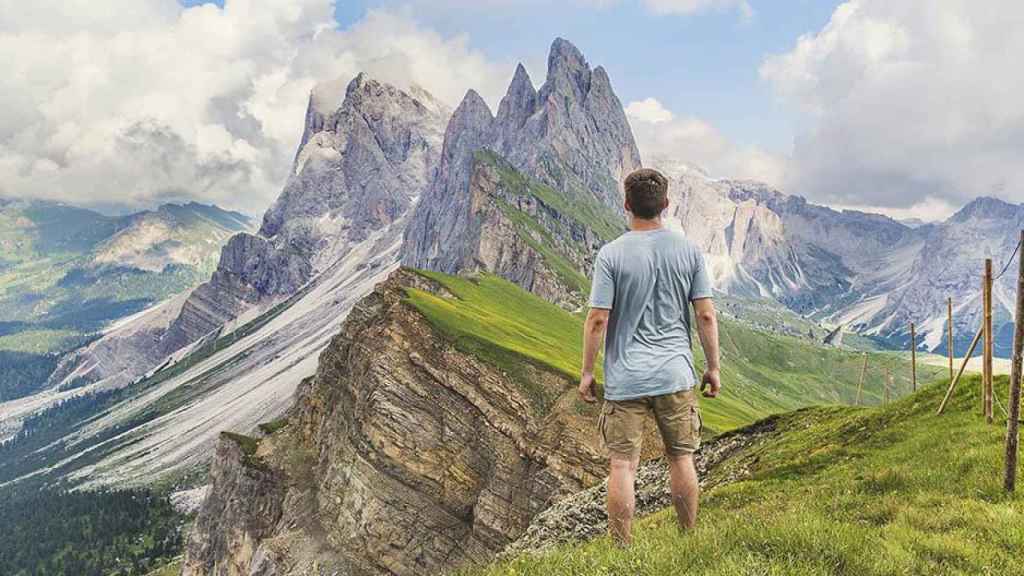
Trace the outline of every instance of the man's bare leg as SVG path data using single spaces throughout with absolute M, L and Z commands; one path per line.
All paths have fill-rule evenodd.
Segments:
M 682 456 L 671 456 L 667 458 L 670 470 L 670 490 L 680 529 L 687 530 L 695 527 L 699 503 L 700 489 L 692 455 L 684 455 Z
M 632 521 L 635 509 L 635 478 L 639 458 L 627 459 L 620 457 L 612 456 L 610 463 L 610 470 L 608 486 L 608 523 L 611 536 L 620 546 L 629 546 L 631 542 L 631 531 Z

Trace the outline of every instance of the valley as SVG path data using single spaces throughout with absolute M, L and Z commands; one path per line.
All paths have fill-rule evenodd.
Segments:
M 979 323 L 976 280 L 978 259 L 1008 255 L 1024 222 L 1024 206 L 981 197 L 945 221 L 912 226 L 881 215 L 822 207 L 754 181 L 711 178 L 678 158 L 643 159 L 607 71 L 560 37 L 552 43 L 540 87 L 519 64 L 495 113 L 474 89 L 452 110 L 418 85 L 393 85 L 368 74 L 315 86 L 309 94 L 298 147 L 280 194 L 255 228 L 242 216 L 199 205 L 169 206 L 120 220 L 66 207 L 1 203 L 0 326 L 0 493 L 23 513 L 36 490 L 99 502 L 145 494 L 161 538 L 133 548 L 120 535 L 88 562 L 131 575 L 175 559 L 183 576 L 336 574 L 404 576 L 464 570 L 466 574 L 670 573 L 675 562 L 699 573 L 923 573 L 951 566 L 963 573 L 1007 568 L 1011 549 L 1022 544 L 1019 504 L 998 494 L 985 469 L 995 461 L 999 432 L 971 414 L 977 382 L 963 384 L 945 420 L 930 418 L 947 373 L 945 353 L 945 297 L 956 299 L 954 352 L 961 353 Z M 649 423 L 643 457 L 649 493 L 641 547 L 632 555 L 614 551 L 603 538 L 593 510 L 606 470 L 593 428 L 597 408 L 577 400 L 582 325 L 596 250 L 625 231 L 621 181 L 641 165 L 662 168 L 671 179 L 666 225 L 682 229 L 708 256 L 720 315 L 724 392 L 701 406 L 708 444 L 702 465 L 709 496 L 703 526 L 678 549 L 665 512 L 655 428 Z M 996 283 L 997 353 L 1009 350 L 1011 279 Z M 919 325 L 918 391 L 913 390 L 907 328 Z M 589 522 L 579 534 L 559 534 L 557 513 Z M 61 563 L 59 547 L 40 547 L 38 562 Z M 967 551 L 962 543 L 981 538 L 987 544 Z M 730 530 L 729 544 L 707 525 Z M 695 345 L 695 370 L 705 362 Z

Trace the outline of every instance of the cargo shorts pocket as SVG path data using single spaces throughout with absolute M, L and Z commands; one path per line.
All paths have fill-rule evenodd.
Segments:
M 605 401 L 602 406 L 598 420 L 598 430 L 602 448 L 608 446 L 608 421 L 609 417 L 615 410 L 614 404 L 607 401 Z
M 666 397 L 659 407 L 658 420 L 659 427 L 667 454 L 672 456 L 692 454 L 700 448 L 700 436 L 702 429 L 702 421 L 698 404 L 692 392 L 683 392 Z

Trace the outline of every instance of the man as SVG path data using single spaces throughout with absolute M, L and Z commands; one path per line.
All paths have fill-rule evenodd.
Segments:
M 720 390 L 718 329 L 709 277 L 700 251 L 682 233 L 664 228 L 660 215 L 667 207 L 668 180 L 656 170 L 642 169 L 630 174 L 625 181 L 625 208 L 630 216 L 630 231 L 600 249 L 595 262 L 589 312 L 584 329 L 584 359 L 579 394 L 586 402 L 596 402 L 594 366 L 599 344 L 605 335 L 604 380 L 604 402 L 597 426 L 609 454 L 608 512 L 610 533 L 620 545 L 629 546 L 635 504 L 634 487 L 646 415 L 652 412 L 663 440 L 670 471 L 670 490 L 681 530 L 694 527 L 698 508 L 699 488 L 692 455 L 700 446 L 701 421 L 696 392 L 691 340 L 689 303 L 694 308 L 700 340 L 707 360 L 701 387 L 704 397 L 715 398 Z

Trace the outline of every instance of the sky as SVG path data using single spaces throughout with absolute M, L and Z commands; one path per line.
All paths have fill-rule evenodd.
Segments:
M 1024 69 L 1017 61 L 1024 52 L 1024 3 L 1014 0 L 785 0 L 369 0 L 225 0 L 217 3 L 171 0 L 94 0 L 90 2 L 0 0 L 0 60 L 13 63 L 0 78 L 0 196 L 57 200 L 98 207 L 144 208 L 168 201 L 199 200 L 259 215 L 281 191 L 297 146 L 310 89 L 318 82 L 350 78 L 362 70 L 399 85 L 420 84 L 454 108 L 469 87 L 478 90 L 495 110 L 518 61 L 524 63 L 536 85 L 543 82 L 547 49 L 558 35 L 576 43 L 592 65 L 604 65 L 625 107 L 646 164 L 683 162 L 701 167 L 713 177 L 754 178 L 822 204 L 880 211 L 898 217 L 941 219 L 980 194 L 1024 203 L 1024 108 L 1018 104 L 1024 87 Z

